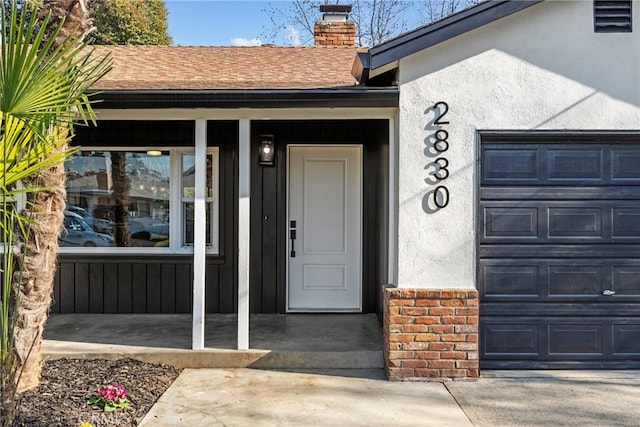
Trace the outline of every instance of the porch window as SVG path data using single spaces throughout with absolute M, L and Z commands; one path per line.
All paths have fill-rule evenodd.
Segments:
M 194 222 L 195 218 L 194 207 L 195 185 L 195 155 L 191 153 L 183 153 L 181 162 L 182 178 L 182 192 L 181 196 L 182 212 L 184 220 L 182 223 L 183 228 L 182 230 L 183 246 L 192 246 L 194 242 Z M 208 151 L 206 163 L 207 167 L 206 174 L 206 243 L 208 248 L 214 248 L 214 242 L 217 242 L 217 226 L 218 222 L 217 217 L 218 213 L 217 204 L 217 179 L 214 179 L 215 168 L 213 164 L 217 164 L 217 151 Z
M 195 170 L 195 157 L 193 152 L 175 148 L 158 150 L 148 149 L 93 148 L 80 151 L 66 161 L 65 166 L 67 174 L 67 208 L 65 214 L 65 228 L 59 239 L 61 252 L 85 253 L 89 250 L 102 252 L 171 253 L 192 252 L 194 227 L 193 218 L 193 197 Z M 218 148 L 210 148 L 207 154 L 207 250 L 211 253 L 218 253 Z

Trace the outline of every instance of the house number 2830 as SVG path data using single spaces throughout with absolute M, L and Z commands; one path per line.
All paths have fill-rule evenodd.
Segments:
M 440 156 L 433 161 L 436 169 L 432 174 L 435 179 L 441 183 L 448 178 L 450 174 L 449 169 L 449 161 L 446 157 Z M 437 186 L 433 192 L 433 201 L 436 207 L 440 209 L 444 208 L 448 205 L 450 198 L 449 189 L 443 184 Z M 449 136 L 449 132 L 445 129 L 438 129 L 434 134 L 435 140 L 433 146 L 434 150 L 440 154 L 444 153 L 448 150 L 450 145 L 448 140 Z M 443 126 L 451 122 L 443 120 L 449 111 L 449 106 L 445 101 L 440 101 L 432 106 L 437 115 L 436 116 L 433 124 Z

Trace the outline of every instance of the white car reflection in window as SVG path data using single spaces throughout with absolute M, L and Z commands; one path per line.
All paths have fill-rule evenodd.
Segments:
M 64 211 L 64 228 L 59 237 L 59 246 L 64 247 L 110 247 L 114 246 L 114 238 L 108 234 L 96 233 L 88 223 L 79 215 L 69 211 Z
M 109 220 L 101 218 L 96 218 L 91 215 L 83 208 L 77 206 L 69 205 L 67 207 L 67 211 L 77 214 L 89 224 L 95 232 L 100 233 L 106 234 L 110 234 L 112 230 L 113 226 L 113 222 Z

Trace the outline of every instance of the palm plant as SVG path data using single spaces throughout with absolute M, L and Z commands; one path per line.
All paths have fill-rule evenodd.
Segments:
M 83 34 L 69 33 L 60 38 L 63 22 L 52 28 L 49 16 L 38 18 L 36 14 L 20 13 L 14 0 L 9 11 L 2 3 L 0 59 L 0 200 L 3 247 L 0 317 L 0 354 L 2 365 L 2 422 L 11 418 L 6 405 L 11 405 L 16 385 L 23 390 L 38 384 L 41 363 L 39 353 L 42 332 L 50 306 L 53 280 L 40 280 L 32 260 L 36 258 L 41 268 L 55 272 L 55 254 L 64 211 L 64 180 L 61 190 L 53 185 L 50 177 L 64 175 L 63 160 L 73 151 L 67 148 L 74 122 L 94 121 L 95 117 L 87 90 L 109 70 L 109 58 L 95 59 L 82 41 Z M 15 202 L 19 196 L 27 197 L 27 208 L 18 212 Z M 24 365 L 34 357 L 35 375 Z M 52 218 L 56 226 L 50 227 Z

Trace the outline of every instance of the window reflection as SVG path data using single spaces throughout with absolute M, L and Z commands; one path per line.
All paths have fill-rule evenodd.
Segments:
M 183 227 L 183 244 L 189 246 L 194 244 L 195 212 L 194 208 L 195 190 L 195 155 L 191 154 L 182 154 L 182 200 L 184 224 Z M 206 182 L 205 195 L 206 209 L 206 230 L 198 230 L 198 232 L 205 232 L 206 236 L 206 245 L 211 246 L 212 242 L 212 229 L 214 208 L 214 204 L 213 155 L 208 154 L 206 160 Z
M 168 151 L 149 154 L 144 151 L 80 151 L 66 161 L 65 166 L 67 174 L 67 212 L 65 216 L 65 233 L 60 237 L 61 246 L 91 246 L 90 233 L 111 238 L 102 237 L 101 243 L 93 246 L 139 247 L 169 247 L 170 156 Z M 68 237 L 72 232 L 77 234 L 73 239 Z
M 114 245 L 114 239 L 110 234 L 96 232 L 80 215 L 67 210 L 64 214 L 64 229 L 59 238 L 59 245 L 62 247 L 76 246 L 83 247 L 110 247 Z

